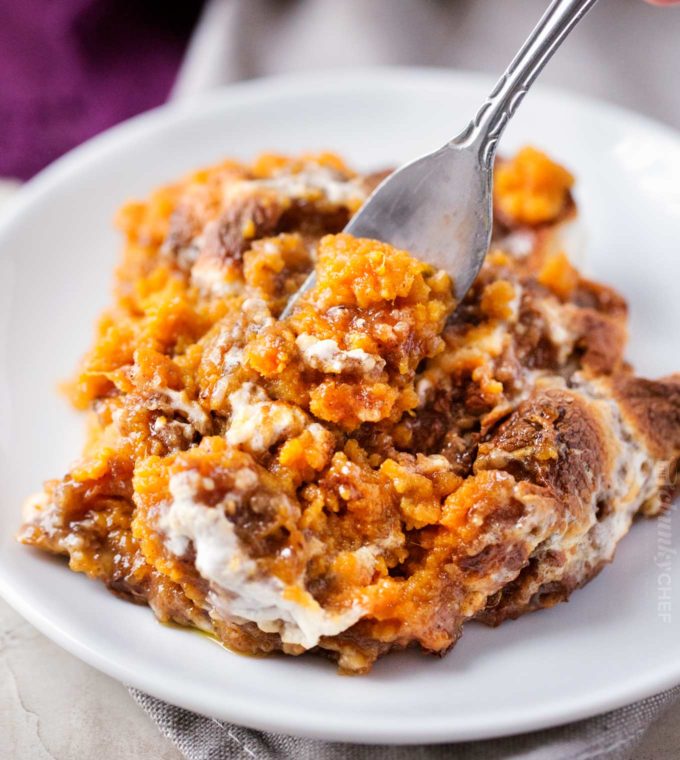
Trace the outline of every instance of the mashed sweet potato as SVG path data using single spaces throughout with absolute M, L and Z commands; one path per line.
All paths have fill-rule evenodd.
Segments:
M 121 597 L 149 605 L 160 619 L 203 629 L 234 650 L 248 653 L 321 651 L 335 658 L 344 672 L 364 672 L 385 651 L 415 645 L 440 655 L 453 646 L 469 618 L 494 623 L 564 599 L 609 561 L 636 513 L 656 514 L 670 497 L 657 473 L 680 453 L 680 378 L 651 382 L 635 378 L 624 359 L 626 304 L 613 290 L 583 279 L 562 249 L 562 230 L 576 220 L 571 174 L 534 149 L 526 149 L 497 167 L 494 240 L 483 269 L 462 303 L 454 303 L 450 278 L 409 254 L 377 241 L 353 238 L 341 231 L 382 175 L 359 176 L 334 155 L 262 156 L 251 165 L 230 161 L 207 168 L 123 208 L 117 222 L 126 240 L 111 307 L 98 322 L 95 340 L 68 389 L 72 402 L 90 416 L 89 437 L 80 461 L 27 502 L 22 542 L 69 558 L 70 567 L 100 580 Z M 313 266 L 317 283 L 284 321 L 278 315 Z

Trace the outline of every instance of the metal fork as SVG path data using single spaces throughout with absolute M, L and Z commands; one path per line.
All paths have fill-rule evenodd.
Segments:
M 409 251 L 423 260 L 449 273 L 453 278 L 456 298 L 463 298 L 479 271 L 489 247 L 492 227 L 492 198 L 493 164 L 499 139 L 531 85 L 547 62 L 577 24 L 599 0 L 553 0 L 535 28 L 466 129 L 443 147 L 398 169 L 379 185 L 348 224 L 344 231 L 355 236 L 376 239 Z M 315 275 L 313 271 L 286 306 L 282 319 L 290 314 L 298 298 L 315 284 Z

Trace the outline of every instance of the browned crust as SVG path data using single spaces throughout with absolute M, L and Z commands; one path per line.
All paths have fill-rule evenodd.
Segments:
M 597 375 L 614 373 L 620 366 L 627 339 L 627 332 L 624 319 L 620 314 L 611 315 L 592 308 L 580 308 L 573 317 L 572 328 L 578 335 L 576 343 L 576 350 L 581 354 L 580 358 L 581 364 L 584 368 Z
M 527 401 L 501 427 L 496 435 L 481 447 L 477 467 L 498 464 L 545 487 L 584 526 L 592 524 L 580 540 L 583 547 L 598 541 L 595 532 L 600 524 L 610 517 L 612 508 L 607 495 L 609 486 L 617 476 L 611 451 L 616 432 L 603 427 L 589 401 L 571 391 L 551 390 Z M 601 558 L 595 561 L 574 564 L 564 552 L 544 545 L 536 551 L 518 577 L 488 601 L 486 608 L 475 619 L 494 626 L 525 613 L 566 601 L 573 591 L 581 587 L 598 574 L 611 558 Z M 680 375 L 655 382 L 620 374 L 609 383 L 626 428 L 621 434 L 639 438 L 639 442 L 659 461 L 673 461 L 680 452 Z M 655 495 L 667 503 L 677 490 L 677 483 L 670 482 Z M 544 449 L 554 447 L 560 453 L 557 458 L 541 462 L 539 443 Z
M 215 224 L 210 226 L 206 232 L 205 250 L 202 255 L 221 263 L 242 261 L 243 254 L 250 246 L 250 241 L 273 234 L 276 230 L 284 210 L 281 204 L 274 198 L 263 194 L 256 196 L 246 196 L 227 207 Z M 244 232 L 250 227 L 248 237 Z
M 548 490 L 551 496 L 573 510 L 590 501 L 593 493 L 608 476 L 611 466 L 611 453 L 607 445 L 607 434 L 598 418 L 582 395 L 570 390 L 556 388 L 533 394 L 503 423 L 489 440 L 480 446 L 475 469 L 502 469 L 513 474 L 519 480 L 528 480 Z
M 563 389 L 552 389 L 533 395 L 503 424 L 492 438 L 480 447 L 476 468 L 499 467 L 514 474 L 516 478 L 530 481 L 541 487 L 564 512 L 560 530 L 580 531 L 586 536 L 589 524 L 598 519 L 597 510 L 602 510 L 602 517 L 607 511 L 605 503 L 598 495 L 606 493 L 614 473 L 614 456 L 609 441 L 611 436 L 593 405 L 579 392 Z M 575 573 L 568 568 L 570 559 L 563 549 L 546 543 L 539 546 L 516 578 L 490 599 L 475 619 L 494 626 L 525 613 L 566 601 L 572 592 L 589 581 L 607 562 L 602 560 Z
M 627 375 L 620 375 L 614 378 L 612 385 L 613 392 L 627 421 L 643 436 L 648 447 L 653 456 L 661 460 L 670 460 L 676 457 L 680 451 L 680 374 L 675 374 L 666 378 L 654 381 Z
M 547 569 L 553 566 L 561 567 L 565 558 L 559 553 L 546 551 L 545 553 L 537 553 L 518 577 L 488 601 L 487 607 L 478 614 L 475 619 L 483 624 L 495 627 L 508 620 L 514 620 L 524 614 L 551 607 L 567 601 L 573 592 L 585 585 L 597 575 L 609 563 L 605 561 L 598 563 L 585 574 L 578 575 L 574 574 L 564 576 L 558 581 L 542 582 Z

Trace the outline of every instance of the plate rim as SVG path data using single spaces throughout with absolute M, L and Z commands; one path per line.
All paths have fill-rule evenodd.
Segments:
M 117 680 L 140 689 L 158 698 L 203 714 L 259 729 L 329 740 L 413 744 L 476 740 L 505 736 L 561 725 L 612 710 L 657 693 L 680 683 L 680 657 L 673 667 L 661 666 L 640 676 L 619 681 L 615 693 L 606 688 L 560 703 L 558 707 L 518 715 L 509 708 L 505 716 L 490 721 L 483 716 L 462 726 L 438 717 L 438 725 L 391 725 L 387 719 L 376 728 L 363 725 L 349 735 L 346 720 L 329 715 L 322 723 L 314 723 L 306 711 L 295 710 L 260 718 L 246 703 L 227 694 L 219 709 L 200 698 L 200 692 L 179 691 L 175 685 L 144 672 L 132 672 L 121 663 L 94 649 L 62 628 L 12 585 L 0 556 L 0 596 L 42 633 L 75 656 Z M 334 92 L 372 90 L 382 87 L 396 89 L 414 85 L 491 89 L 494 77 L 476 72 L 415 67 L 391 67 L 387 66 L 329 70 L 276 76 L 232 84 L 173 103 L 168 103 L 127 120 L 99 134 L 62 156 L 24 185 L 8 203 L 0 218 L 0 241 L 30 210 L 34 202 L 71 177 L 110 153 L 114 154 L 167 122 L 173 122 L 218 110 L 222 104 L 232 107 L 266 99 Z M 556 98 L 611 116 L 618 116 L 637 126 L 663 136 L 680 146 L 680 132 L 667 125 L 617 105 L 595 98 L 540 85 L 536 88 L 543 98 Z

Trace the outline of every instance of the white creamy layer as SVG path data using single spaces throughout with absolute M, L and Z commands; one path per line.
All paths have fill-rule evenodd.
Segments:
M 22 516 L 25 523 L 34 525 L 38 527 L 48 536 L 53 536 L 57 530 L 62 527 L 60 514 L 45 492 L 41 491 L 32 495 L 23 502 L 22 512 Z
M 228 444 L 235 446 L 241 445 L 253 452 L 265 451 L 280 440 L 297 435 L 307 426 L 308 418 L 299 408 L 285 402 L 271 400 L 261 387 L 247 381 L 236 391 L 229 395 L 231 410 L 231 421 L 225 436 Z
M 537 302 L 537 307 L 544 319 L 547 328 L 548 338 L 557 350 L 557 361 L 561 364 L 565 362 L 573 350 L 576 337 L 569 323 L 569 308 L 559 303 L 556 299 L 544 298 Z
M 191 268 L 191 283 L 204 293 L 217 297 L 227 297 L 240 294 L 244 287 L 243 280 L 240 270 L 236 267 L 216 256 L 208 256 L 200 255 Z M 218 222 L 211 222 L 210 225 L 216 226 Z
M 547 230 L 547 237 L 537 235 L 536 231 L 529 229 L 520 229 L 512 232 L 494 243 L 494 246 L 499 248 L 518 258 L 526 258 L 533 250 L 538 242 L 540 246 L 544 246 L 547 253 L 565 252 L 572 264 L 578 268 L 583 268 L 586 262 L 585 249 L 586 236 L 584 226 L 580 218 L 577 216 L 561 222 Z
M 292 199 L 305 199 L 320 192 L 329 203 L 339 205 L 361 203 L 367 196 L 360 179 L 345 179 L 328 167 L 311 164 L 299 173 L 281 173 L 270 178 L 241 182 L 233 187 L 238 188 L 264 188 L 272 190 L 284 197 Z
M 167 388 L 161 388 L 162 393 L 166 395 L 174 409 L 185 415 L 189 421 L 197 431 L 204 434 L 209 429 L 210 419 L 198 402 L 190 400 L 185 390 L 178 391 Z
M 337 342 L 331 339 L 320 340 L 306 333 L 302 333 L 296 338 L 296 343 L 302 354 L 303 361 L 309 366 L 320 371 L 333 374 L 340 374 L 344 372 L 358 372 L 364 375 L 368 375 L 382 371 L 386 362 L 379 356 L 370 354 L 362 349 L 343 350 L 338 346 Z
M 210 600 L 214 607 L 214 614 L 224 619 L 240 622 L 252 621 L 264 632 L 280 634 L 283 643 L 299 645 L 306 649 L 316 646 L 322 636 L 335 636 L 358 621 L 364 612 L 358 605 L 340 614 L 328 613 L 304 588 L 304 581 L 301 577 L 295 587 L 295 599 L 287 598 L 286 587 L 282 581 L 274 576 L 263 577 L 255 561 L 250 558 L 239 541 L 233 525 L 219 505 L 213 509 L 196 501 L 197 472 L 185 472 L 172 476 L 169 487 L 172 498 L 159 523 L 166 536 L 166 548 L 181 557 L 192 542 L 196 554 L 195 564 L 198 571 L 210 584 Z M 251 470 L 244 469 L 236 476 L 244 481 L 236 487 L 254 486 L 252 479 L 257 477 Z

